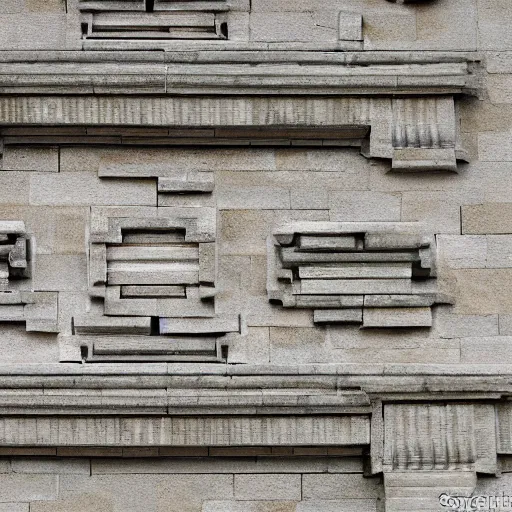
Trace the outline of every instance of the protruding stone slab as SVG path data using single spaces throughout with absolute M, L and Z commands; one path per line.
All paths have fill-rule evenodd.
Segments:
M 432 313 L 430 307 L 391 307 L 383 308 L 365 307 L 362 328 L 386 328 L 409 327 L 432 327 Z
M 208 319 L 198 318 L 160 318 L 160 333 L 165 335 L 172 334 L 199 334 L 203 333 L 220 334 L 224 334 L 228 332 L 239 332 L 240 328 L 239 321 L 239 317 L 235 315 L 225 315 Z
M 327 323 L 325 324 L 336 323 L 361 323 L 363 320 L 363 312 L 362 307 L 358 309 L 336 309 L 314 310 L 314 322 L 318 324 Z

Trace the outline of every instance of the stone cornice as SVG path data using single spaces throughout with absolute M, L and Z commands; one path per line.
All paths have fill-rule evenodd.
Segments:
M 457 414 L 468 414 L 468 421 L 473 421 L 473 407 L 477 419 L 487 429 L 478 434 L 482 439 L 494 435 L 495 415 L 507 419 L 510 414 L 506 399 L 512 395 L 512 368 L 503 365 L 332 365 L 277 366 L 176 364 L 60 364 L 40 365 L 0 365 L 0 446 L 32 447 L 51 446 L 153 446 L 371 446 L 371 474 L 382 472 L 386 459 L 382 452 L 391 435 L 383 432 L 383 408 L 403 407 L 407 410 L 424 407 L 424 402 L 442 409 L 457 404 Z M 494 473 L 495 469 L 496 447 L 483 459 L 478 461 L 478 471 Z M 500 434 L 500 453 L 508 453 L 510 441 L 505 432 Z
M 360 406 L 365 403 L 357 390 L 372 395 L 400 395 L 405 399 L 411 399 L 430 392 L 433 399 L 456 395 L 461 396 L 468 393 L 468 398 L 473 398 L 476 393 L 493 399 L 512 394 L 512 367 L 508 365 L 492 365 L 474 364 L 470 365 L 386 364 L 312 364 L 283 366 L 275 365 L 240 365 L 188 363 L 147 363 L 85 364 L 58 363 L 54 364 L 24 364 L 0 365 L 0 389 L 119 389 L 167 389 L 214 390 L 228 391 L 245 390 L 250 394 L 256 389 L 261 396 L 262 390 L 272 390 L 279 395 L 279 390 L 293 389 L 298 397 L 302 390 L 315 390 L 320 394 L 328 395 L 335 390 L 353 391 Z M 344 402 L 344 397 L 337 397 L 337 405 L 354 405 L 354 401 Z
M 307 52 L 292 52 L 298 55 L 274 55 L 273 51 L 259 55 L 254 52 L 247 52 L 243 61 L 237 61 L 238 52 L 231 52 L 229 57 L 215 56 L 211 53 L 178 52 L 166 55 L 146 51 L 136 59 L 130 54 L 122 53 L 118 59 L 106 52 L 71 52 L 67 55 L 33 56 L 33 62 L 24 62 L 18 52 L 0 57 L 0 94 L 23 94 L 38 95 L 55 94 L 78 95 L 113 94 L 190 95 L 205 94 L 240 95 L 244 94 L 273 95 L 287 94 L 300 95 L 334 95 L 455 94 L 472 91 L 473 85 L 467 57 L 448 55 L 419 57 L 408 53 L 401 55 L 361 56 L 357 54 L 324 54 L 320 57 L 311 51 L 308 59 Z

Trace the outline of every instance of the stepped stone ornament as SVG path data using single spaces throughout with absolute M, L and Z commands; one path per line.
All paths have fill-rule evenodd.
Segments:
M 9 284 L 9 280 L 13 278 L 25 278 L 29 270 L 27 262 L 27 236 L 24 223 L 20 221 L 0 221 L 0 291 L 8 288 Z
M 61 360 L 85 359 L 90 362 L 157 361 L 189 361 L 216 362 L 225 359 L 227 343 L 221 340 L 227 332 L 239 332 L 240 324 L 238 314 L 220 316 L 215 313 L 216 247 L 216 209 L 212 207 L 171 207 L 147 208 L 142 215 L 136 207 L 115 208 L 99 207 L 92 208 L 89 235 L 89 295 L 103 300 L 103 315 L 87 315 L 74 318 L 74 335 L 61 337 Z M 185 174 L 174 173 L 158 180 L 158 191 L 163 194 L 184 194 L 185 202 L 188 194 L 212 194 L 214 187 L 213 174 L 209 172 L 199 173 L 190 172 Z
M 384 327 L 430 327 L 432 323 L 431 307 L 435 304 L 446 303 L 447 299 L 437 294 L 435 283 L 436 270 L 435 257 L 436 246 L 434 237 L 422 234 L 421 224 L 413 223 L 302 222 L 276 228 L 268 240 L 268 272 L 267 289 L 269 300 L 286 308 L 314 308 L 314 321 L 319 324 L 342 323 L 360 324 L 363 328 Z
M 0 322 L 8 322 L 25 323 L 26 331 L 57 332 L 58 305 L 58 292 L 35 292 L 30 289 L 31 263 L 31 240 L 22 221 L 2 221 L 0 223 Z

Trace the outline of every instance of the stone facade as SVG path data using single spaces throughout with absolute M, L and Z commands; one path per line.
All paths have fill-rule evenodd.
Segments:
M 512 492 L 512 177 L 512 3 L 503 0 L 6 0 L 0 6 L 0 347 L 0 512 L 376 512 L 470 510 L 469 496 L 488 501 Z

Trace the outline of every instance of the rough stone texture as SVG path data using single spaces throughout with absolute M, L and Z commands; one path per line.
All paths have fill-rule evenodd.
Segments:
M 234 486 L 234 495 L 237 500 L 264 500 L 299 501 L 301 498 L 301 477 L 298 475 L 278 475 L 268 474 L 266 475 L 235 475 Z
M 439 495 L 510 494 L 512 363 L 512 4 L 506 0 L 200 0 L 182 1 L 3 0 L 0 11 L 0 512 L 427 512 L 440 510 Z M 300 263 L 275 265 L 275 248 Z M 426 240 L 408 227 L 421 224 Z M 288 233 L 282 225 L 300 226 Z

